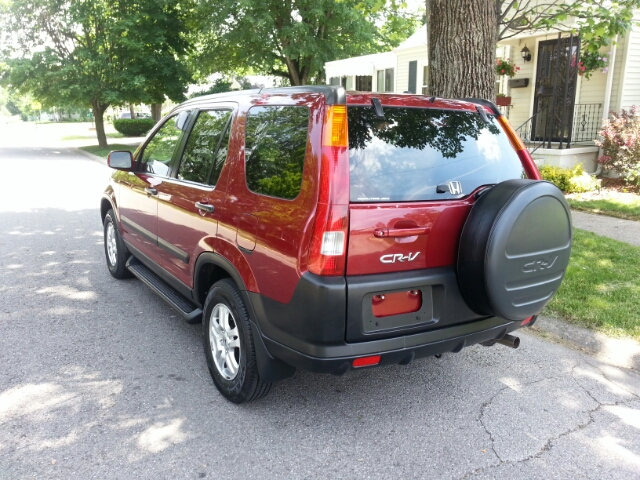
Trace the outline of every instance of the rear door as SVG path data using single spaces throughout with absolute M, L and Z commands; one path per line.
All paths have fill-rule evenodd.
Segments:
M 520 160 L 494 117 L 480 115 L 474 110 L 395 106 L 383 106 L 384 116 L 379 116 L 370 105 L 348 105 L 349 160 L 350 164 L 350 217 L 347 262 L 348 306 L 346 340 L 355 341 L 399 335 L 471 321 L 479 317 L 467 307 L 458 290 L 455 269 L 459 238 L 462 228 L 474 201 L 474 193 L 489 185 L 522 176 L 523 169 Z
M 193 271 L 198 255 L 205 250 L 212 250 L 213 239 L 216 235 L 218 222 L 217 218 L 224 203 L 225 195 L 226 177 L 222 175 L 227 157 L 230 125 L 234 106 L 229 104 L 193 113 L 196 117 L 182 153 L 176 176 L 163 182 L 158 188 L 158 245 L 162 251 L 165 268 L 188 287 L 193 288 Z
M 348 106 L 350 173 L 350 227 L 347 268 L 347 275 L 356 275 L 395 272 L 454 265 L 460 233 L 473 201 L 472 194 L 482 187 L 522 176 L 521 162 L 494 117 L 488 116 L 488 123 L 475 111 L 406 107 L 384 107 L 384 118 L 376 116 L 374 108 L 370 106 Z

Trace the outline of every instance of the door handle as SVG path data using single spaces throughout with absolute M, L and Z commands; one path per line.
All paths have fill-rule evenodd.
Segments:
M 157 189 L 148 187 L 146 187 L 145 190 L 146 193 L 150 195 L 154 195 L 154 196 L 158 194 L 158 193 Z
M 195 202 L 195 206 L 200 210 L 205 211 L 210 213 L 214 212 L 215 208 L 213 205 L 199 202 Z
M 430 226 L 419 226 L 421 227 L 405 228 L 379 228 L 374 230 L 374 236 L 378 238 L 392 238 L 407 237 L 419 235 L 423 235 L 428 234 L 430 230 Z

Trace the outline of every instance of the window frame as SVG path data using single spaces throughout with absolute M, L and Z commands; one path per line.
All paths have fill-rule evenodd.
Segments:
M 183 182 L 192 185 L 212 189 L 216 188 L 218 182 L 214 185 L 178 178 L 183 157 L 187 145 L 200 114 L 212 111 L 226 111 L 230 113 L 229 117 L 216 147 L 216 156 L 221 144 L 221 143 L 227 132 L 229 132 L 229 143 L 231 143 L 231 130 L 236 112 L 235 107 L 228 105 L 213 105 L 192 110 L 189 120 L 187 123 L 188 129 L 185 127 L 184 141 L 180 148 L 180 152 L 177 159 L 175 159 L 175 167 L 171 177 L 180 182 Z M 213 171 L 213 165 L 212 163 L 206 180 L 209 182 Z M 227 152 L 227 158 L 224 163 L 222 169 L 224 169 L 230 152 Z

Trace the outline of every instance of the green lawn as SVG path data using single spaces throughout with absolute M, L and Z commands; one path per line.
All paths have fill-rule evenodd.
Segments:
M 106 148 L 102 148 L 96 145 L 80 147 L 82 149 L 93 154 L 101 157 L 106 158 L 111 151 L 118 150 L 128 150 L 134 152 L 138 145 L 111 144 Z
M 640 221 L 640 195 L 636 195 L 631 193 L 620 193 L 615 195 L 600 199 L 595 199 L 578 195 L 566 199 L 571 207 L 578 210 L 594 213 L 602 214 L 619 218 L 634 220 Z
M 617 336 L 629 336 L 640 340 L 640 248 L 575 228 L 572 256 L 564 281 L 555 297 L 546 308 L 544 314 L 564 319 L 570 322 Z

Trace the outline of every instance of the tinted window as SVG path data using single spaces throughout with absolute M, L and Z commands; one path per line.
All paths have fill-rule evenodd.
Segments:
M 168 176 L 171 160 L 181 137 L 182 131 L 175 126 L 175 116 L 168 119 L 164 124 L 153 136 L 145 148 L 142 157 L 140 170 L 144 172 L 153 173 L 162 176 Z
M 488 116 L 490 123 L 485 123 L 477 113 L 429 109 L 384 107 L 384 119 L 376 117 L 373 107 L 348 107 L 349 154 L 350 160 L 350 197 L 352 202 L 407 201 L 436 200 L 461 197 L 468 194 L 481 185 L 498 183 L 507 179 L 520 178 L 522 174 L 522 165 L 505 134 L 492 116 Z
M 231 112 L 224 110 L 206 111 L 199 113 L 186 145 L 178 172 L 178 179 L 186 180 L 203 184 L 215 185 L 226 159 L 228 136 L 226 136 L 226 144 L 221 145 L 221 140 L 227 130 Z
M 246 179 L 248 187 L 254 192 L 287 199 L 294 199 L 301 189 L 303 166 L 306 148 L 309 119 L 309 108 L 300 106 L 288 107 L 254 107 L 248 112 L 246 123 Z

